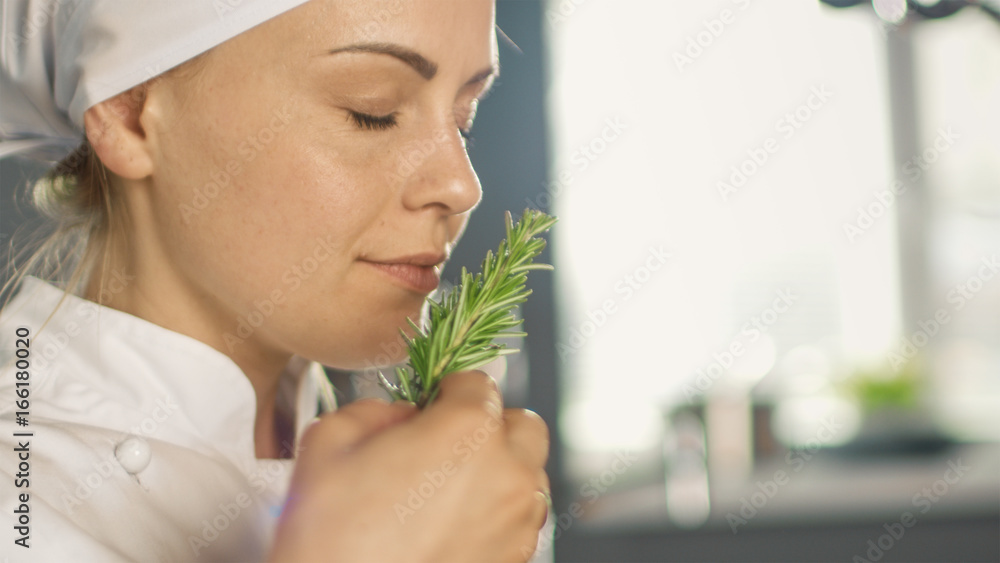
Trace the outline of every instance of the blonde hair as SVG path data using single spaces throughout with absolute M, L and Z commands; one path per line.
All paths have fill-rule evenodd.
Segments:
M 6 295 L 1 311 L 26 276 L 38 277 L 61 287 L 67 293 L 83 296 L 95 272 L 99 275 L 98 302 L 102 302 L 103 285 L 111 255 L 110 250 L 114 244 L 127 244 L 128 214 L 109 177 L 109 172 L 85 135 L 82 143 L 38 180 L 28 187 L 30 200 L 45 220 L 45 224 L 26 235 L 19 233 L 11 238 L 6 268 L 7 279 L 0 291 L 0 295 Z M 151 84 L 168 77 L 190 80 L 198 76 L 211 49 L 153 78 L 114 100 L 118 107 L 128 112 L 128 105 L 140 104 Z
M 31 201 L 47 223 L 25 236 L 23 246 L 15 252 L 23 233 L 17 233 L 10 242 L 10 253 L 7 269 L 9 276 L 0 293 L 8 295 L 29 275 L 48 280 L 72 293 L 82 294 L 83 285 L 109 243 L 110 234 L 123 219 L 120 203 L 113 198 L 108 173 L 88 141 L 84 140 L 71 154 L 59 162 L 39 180 L 29 187 Z
M 126 245 L 129 230 L 127 209 L 109 178 L 109 172 L 86 137 L 72 153 L 61 160 L 39 180 L 29 187 L 33 204 L 48 220 L 48 224 L 32 234 L 21 250 L 15 253 L 16 237 L 12 237 L 7 270 L 10 274 L 0 291 L 6 297 L 0 307 L 0 315 L 26 275 L 50 281 L 64 290 L 64 295 L 42 326 L 37 329 L 36 336 L 54 316 L 69 293 L 83 296 L 97 268 L 99 284 L 96 294 L 97 302 L 103 304 L 105 292 L 103 286 L 114 245 Z M 164 78 L 175 77 L 185 81 L 185 87 L 198 88 L 197 81 L 208 57 L 214 50 L 209 50 L 151 79 L 130 91 L 129 99 L 115 101 L 127 104 L 139 104 L 151 84 Z M 335 389 L 326 375 L 316 378 L 324 413 L 336 410 Z

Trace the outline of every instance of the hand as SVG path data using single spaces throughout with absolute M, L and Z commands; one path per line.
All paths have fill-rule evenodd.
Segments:
M 504 408 L 494 381 L 482 372 L 463 372 L 444 377 L 437 399 L 421 413 L 408 403 L 363 400 L 324 416 L 305 432 L 287 504 L 277 530 L 270 561 L 358 561 L 525 562 L 532 554 L 547 513 L 547 503 L 540 491 L 549 491 L 549 482 L 543 468 L 548 456 L 548 430 L 541 418 L 527 410 Z

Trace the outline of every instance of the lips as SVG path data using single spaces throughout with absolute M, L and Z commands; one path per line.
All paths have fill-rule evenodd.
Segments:
M 440 270 L 446 258 L 445 254 L 425 253 L 384 260 L 360 260 L 364 263 L 383 273 L 398 285 L 410 290 L 426 294 L 436 290 L 440 282 Z

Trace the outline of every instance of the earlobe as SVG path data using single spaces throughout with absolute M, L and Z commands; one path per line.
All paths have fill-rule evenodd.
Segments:
M 96 153 L 106 168 L 118 176 L 128 179 L 142 179 L 152 174 L 152 161 L 148 137 L 140 119 L 146 100 L 146 85 L 141 85 L 95 105 L 85 111 L 84 122 L 87 138 Z

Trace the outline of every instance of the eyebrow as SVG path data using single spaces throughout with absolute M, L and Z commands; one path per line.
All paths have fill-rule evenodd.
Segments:
M 415 51 L 401 45 L 389 43 L 364 43 L 331 49 L 326 53 L 332 55 L 342 53 L 372 53 L 389 55 L 401 61 L 411 67 L 426 80 L 431 80 L 437 75 L 438 65 Z M 466 86 L 477 83 L 486 81 L 498 75 L 498 68 L 494 65 L 479 72 L 466 82 Z

